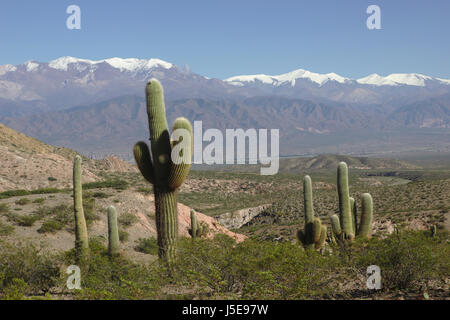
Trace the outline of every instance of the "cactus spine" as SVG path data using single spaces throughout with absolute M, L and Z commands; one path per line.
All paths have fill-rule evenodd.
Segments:
M 89 249 L 87 227 L 85 218 L 84 213 L 82 195 L 82 171 L 81 166 L 82 160 L 80 156 L 76 155 L 74 160 L 73 173 L 73 189 L 74 207 L 75 229 L 75 251 L 76 263 L 82 265 L 86 263 L 88 259 L 89 253 Z
M 312 182 L 310 176 L 306 175 L 303 180 L 303 190 L 305 218 L 305 224 L 304 231 L 298 230 L 298 238 L 302 243 L 305 248 L 309 249 L 313 248 L 317 249 L 321 249 L 325 242 L 326 238 L 327 230 L 326 226 L 322 226 L 320 218 L 314 218 L 313 202 L 312 187 Z
M 198 224 L 196 216 L 194 210 L 191 210 L 190 214 L 191 222 L 191 234 L 192 238 L 196 238 L 197 237 L 198 229 Z
M 173 133 L 182 133 L 177 142 L 171 141 L 166 118 L 163 89 L 158 80 L 152 78 L 146 86 L 146 97 L 151 147 L 151 155 L 146 142 L 138 142 L 134 147 L 134 156 L 139 169 L 144 178 L 154 185 L 157 237 L 159 249 L 158 254 L 161 259 L 170 265 L 174 261 L 176 254 L 176 245 L 178 234 L 177 199 L 177 191 L 189 173 L 193 146 L 192 127 L 189 121 L 184 118 L 179 118 L 174 122 Z
M 116 210 L 114 206 L 110 206 L 107 210 L 108 220 L 108 253 L 110 257 L 115 256 L 119 254 L 120 246 L 117 218 L 117 214 Z

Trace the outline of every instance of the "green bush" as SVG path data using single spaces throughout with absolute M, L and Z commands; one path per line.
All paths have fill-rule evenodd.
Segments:
M 119 256 L 112 259 L 108 256 L 107 249 L 102 243 L 97 240 L 91 240 L 89 244 L 90 248 L 90 265 L 88 274 L 81 278 L 81 284 L 82 290 L 74 294 L 74 299 L 113 299 L 124 300 L 133 299 L 137 300 L 156 299 L 160 293 L 160 286 L 163 282 L 162 278 L 164 273 L 158 265 L 154 265 L 150 267 L 143 265 L 136 264 Z M 73 257 L 71 253 L 66 256 L 66 265 L 73 264 Z
M 45 198 L 37 198 L 31 202 L 35 203 L 33 204 L 43 204 L 45 202 Z
M 135 224 L 138 220 L 138 219 L 135 214 L 127 212 L 120 214 L 118 218 L 118 222 L 125 227 L 129 227 Z
M 143 239 L 145 238 L 139 238 L 141 239 L 137 240 L 137 244 L 135 248 L 136 251 L 144 253 L 153 255 L 157 255 L 158 253 L 158 247 L 157 240 L 154 238 L 149 238 Z
M 35 215 L 21 215 L 14 213 L 9 213 L 8 215 L 7 213 L 8 220 L 13 222 L 19 226 L 29 227 L 33 226 L 36 221 L 39 220 L 39 216 Z
M 129 233 L 121 229 L 120 228 L 118 232 L 119 234 L 119 238 L 120 242 L 124 242 L 128 241 L 129 237 Z
M 84 190 L 95 189 L 108 188 L 112 188 L 118 190 L 125 190 L 128 188 L 129 184 L 124 180 L 116 179 L 118 180 L 107 180 L 99 182 L 94 182 L 86 183 L 82 186 Z
M 9 225 L 0 221 L 0 236 L 8 236 L 12 234 L 13 234 L 15 228 L 14 227 L 14 226 Z
M 99 198 L 102 199 L 110 197 L 110 195 L 106 193 L 102 192 L 94 192 L 92 196 L 95 198 Z
M 380 267 L 383 287 L 387 289 L 404 289 L 415 290 L 424 285 L 426 286 L 429 280 L 442 280 L 450 274 L 450 249 L 447 240 L 439 237 L 431 238 L 428 232 L 406 231 L 400 231 L 399 234 L 393 234 L 383 240 L 377 239 L 372 239 L 362 250 L 357 257 L 358 263 L 363 274 L 369 265 L 376 265 Z
M 6 214 L 10 212 L 10 208 L 8 204 L 6 203 L 1 203 L 0 206 L 0 214 Z
M 21 279 L 28 285 L 30 294 L 38 294 L 47 292 L 56 285 L 60 275 L 59 270 L 60 260 L 57 256 L 47 253 L 45 254 L 38 249 L 33 244 L 15 244 L 14 245 L 2 244 L 2 249 L 0 252 L 0 293 L 4 293 L 7 288 L 18 283 L 13 279 Z
M 57 181 L 57 179 L 53 177 L 48 177 L 48 181 L 52 182 Z
M 40 233 L 54 233 L 62 229 L 63 229 L 64 225 L 59 221 L 52 219 L 43 223 L 41 227 L 37 230 Z
M 21 198 L 23 199 L 16 200 L 15 203 L 17 205 L 25 205 L 30 203 L 31 201 L 30 199 L 26 198 Z

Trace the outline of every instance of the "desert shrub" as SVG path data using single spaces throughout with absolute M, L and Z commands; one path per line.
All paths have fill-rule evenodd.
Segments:
M 113 180 L 108 180 L 97 182 L 92 182 L 83 184 L 83 188 L 84 190 L 95 189 L 108 188 L 112 188 L 118 190 L 125 190 L 127 189 L 129 185 L 127 184 L 129 183 L 124 180 L 116 179 L 111 179 Z
M 159 291 L 159 285 L 161 283 L 161 274 L 163 274 L 156 265 L 150 268 L 144 265 L 136 264 L 119 256 L 112 259 L 108 256 L 106 247 L 99 240 L 90 240 L 90 262 L 89 273 L 82 277 L 81 282 L 82 290 L 75 293 L 74 298 L 79 299 L 134 299 L 138 300 L 145 299 L 155 299 Z M 73 258 L 71 253 L 66 256 L 66 264 L 73 264 Z
M 380 267 L 383 287 L 387 289 L 405 289 L 414 290 L 423 285 L 427 285 L 429 280 L 440 280 L 446 277 L 450 274 L 450 250 L 447 240 L 442 237 L 431 238 L 428 232 L 406 231 L 401 231 L 397 234 L 393 234 L 385 239 L 372 239 L 357 257 L 359 265 L 363 274 L 369 265 L 376 265 Z
M 33 294 L 38 294 L 42 292 L 46 292 L 56 284 L 59 277 L 59 259 L 55 256 L 51 254 L 42 252 L 31 244 L 18 244 L 12 245 L 2 244 L 2 249 L 0 252 L 0 292 L 4 292 L 4 290 L 15 283 L 14 279 L 21 279 L 26 283 L 29 288 L 28 293 Z
M 20 279 L 14 278 L 11 282 L 4 290 L 3 296 L 3 300 L 26 300 L 26 294 L 29 290 L 29 286 L 26 284 L 24 280 Z
M 119 234 L 119 238 L 120 242 L 124 242 L 128 241 L 129 237 L 129 233 L 121 229 L 119 229 L 118 232 Z
M 30 199 L 26 198 L 21 198 L 23 199 L 16 200 L 15 203 L 17 205 L 25 205 L 30 203 L 31 201 Z
M 57 181 L 57 178 L 52 177 L 48 177 L 48 181 L 52 182 Z
M 212 240 L 198 239 L 184 239 L 180 241 L 179 252 L 179 258 L 175 267 L 175 276 L 176 280 L 186 285 L 197 286 L 199 293 L 203 292 L 216 297 L 221 297 L 245 299 L 301 299 L 317 297 L 331 294 L 332 288 L 329 278 L 333 275 L 332 271 L 340 261 L 333 257 L 325 257 L 314 251 L 308 252 L 303 251 L 299 246 L 288 242 L 279 243 L 266 241 L 260 242 L 249 240 L 236 245 L 234 240 L 221 234 Z
M 7 236 L 11 235 L 14 231 L 14 226 L 9 225 L 0 221 L 0 236 Z
M 32 201 L 32 203 L 37 204 L 43 204 L 45 202 L 45 198 L 36 198 L 36 199 Z
M 0 214 L 4 214 L 9 213 L 10 209 L 9 205 L 5 203 L 1 203 L 0 206 Z
M 105 199 L 106 198 L 110 197 L 110 195 L 106 193 L 102 192 L 94 192 L 92 196 L 95 198 Z
M 129 227 L 136 223 L 138 220 L 138 219 L 135 214 L 129 212 L 125 212 L 125 213 L 120 214 L 118 218 L 118 222 L 125 227 Z
M 54 233 L 62 229 L 65 226 L 61 222 L 53 219 L 50 219 L 42 224 L 42 225 L 37 231 L 37 232 L 42 233 Z
M 41 194 L 50 194 L 57 193 L 65 191 L 65 190 L 54 188 L 39 188 L 41 189 L 31 190 L 32 191 L 24 190 L 12 190 L 1 192 L 0 193 L 0 199 L 4 199 L 13 197 L 22 196 L 32 195 Z
M 158 248 L 157 239 L 153 238 L 141 238 L 137 240 L 137 244 L 135 248 L 136 251 L 148 254 L 157 255 L 158 253 Z
M 6 215 L 9 221 L 13 222 L 19 226 L 29 227 L 33 226 L 36 221 L 39 220 L 39 216 L 35 215 L 21 215 L 14 213 L 10 213 Z

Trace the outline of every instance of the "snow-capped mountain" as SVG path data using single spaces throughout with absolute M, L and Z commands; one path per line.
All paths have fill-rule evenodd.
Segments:
M 314 73 L 303 69 L 299 69 L 291 72 L 275 76 L 263 75 L 265 74 L 251 75 L 237 76 L 226 79 L 225 81 L 231 84 L 239 86 L 243 86 L 247 83 L 256 82 L 258 81 L 265 84 L 269 84 L 275 86 L 280 86 L 285 84 L 289 84 L 294 87 L 297 79 L 307 79 L 314 83 L 318 84 L 320 86 L 324 85 L 327 81 L 335 81 L 339 83 L 343 83 L 350 82 L 351 79 L 342 77 L 334 73 L 322 74 Z
M 95 103 L 126 95 L 132 95 L 143 96 L 145 84 L 151 78 L 158 78 L 164 85 L 166 97 L 170 99 L 185 98 L 216 98 L 223 97 L 241 90 L 218 79 L 210 79 L 196 74 L 170 63 L 159 59 L 111 58 L 97 61 L 72 57 L 62 57 L 49 62 L 28 61 L 20 65 L 8 65 L 0 66 L 0 116 L 6 116 L 62 109 L 80 105 Z
M 330 103 L 350 104 L 360 106 L 380 105 L 389 107 L 391 111 L 398 106 L 450 93 L 450 80 L 436 78 L 419 74 L 392 74 L 385 77 L 375 74 L 359 79 L 352 79 L 333 73 L 321 74 L 301 69 L 274 76 L 264 74 L 236 76 L 225 80 L 211 79 L 160 59 L 112 58 L 97 60 L 82 59 L 73 57 L 62 57 L 49 62 L 28 61 L 23 64 L 14 66 L 10 64 L 0 66 L 0 117 L 59 110 L 82 105 L 87 105 L 126 95 L 144 96 L 145 82 L 154 77 L 159 79 L 164 84 L 166 99 L 170 100 L 191 98 L 196 99 L 239 99 L 260 96 L 276 96 Z
M 335 73 L 322 74 L 316 73 L 301 69 L 298 69 L 291 72 L 279 75 L 273 76 L 263 74 L 234 76 L 224 80 L 224 81 L 237 86 L 244 86 L 253 83 L 269 84 L 276 87 L 287 84 L 293 87 L 295 87 L 297 79 L 304 79 L 316 84 L 320 87 L 326 83 L 332 81 L 342 84 L 356 84 L 382 86 L 394 86 L 403 85 L 424 87 L 429 82 L 436 82 L 445 85 L 450 85 L 450 80 L 442 79 L 414 73 L 408 74 L 391 74 L 384 77 L 377 74 L 373 74 L 359 79 L 354 79 L 343 77 Z

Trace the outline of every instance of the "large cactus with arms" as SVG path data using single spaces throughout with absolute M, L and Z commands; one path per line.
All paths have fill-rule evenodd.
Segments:
M 172 131 L 175 141 L 171 141 L 166 118 L 163 89 L 158 80 L 152 78 L 146 86 L 146 100 L 150 134 L 151 152 L 145 142 L 138 142 L 134 147 L 134 156 L 139 169 L 144 178 L 154 186 L 157 235 L 159 249 L 158 253 L 159 257 L 170 265 L 176 257 L 176 246 L 178 231 L 177 202 L 177 190 L 183 183 L 189 172 L 193 147 L 192 126 L 186 118 L 179 118 L 175 120 Z
M 338 181 L 339 211 L 340 215 L 333 215 L 331 218 L 331 223 L 333 232 L 340 240 L 353 240 L 356 236 L 365 238 L 369 238 L 371 235 L 371 230 L 373 218 L 373 201 L 371 195 L 365 192 L 362 196 L 362 208 L 359 226 L 357 223 L 357 216 L 356 201 L 349 196 L 348 177 L 348 168 L 346 162 L 340 162 L 338 168 L 338 173 L 337 171 Z
M 297 235 L 299 240 L 300 240 L 305 248 L 309 249 L 313 248 L 317 249 L 321 249 L 325 243 L 327 235 L 327 229 L 325 225 L 322 225 L 320 218 L 314 218 L 313 202 L 312 187 L 312 182 L 310 176 L 306 175 L 303 180 L 304 198 L 305 224 L 304 231 L 299 230 Z

